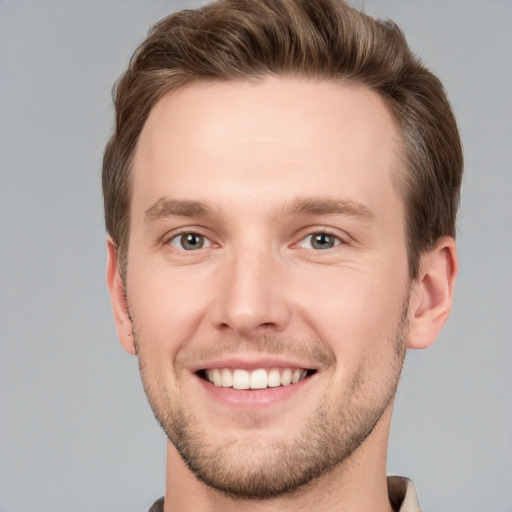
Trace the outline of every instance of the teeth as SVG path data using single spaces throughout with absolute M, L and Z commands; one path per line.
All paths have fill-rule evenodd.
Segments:
M 232 387 L 233 383 L 233 378 L 232 374 L 230 370 L 226 368 L 222 370 L 222 381 L 221 385 L 224 387 Z
M 267 386 L 270 387 L 277 387 L 281 385 L 281 378 L 279 370 L 277 368 L 273 368 L 275 369 L 271 369 L 268 373 L 267 380 Z
M 232 387 L 235 389 L 249 389 L 250 383 L 249 372 L 241 369 L 236 369 L 233 373 L 233 382 Z
M 213 381 L 216 386 L 221 386 L 222 382 L 222 377 L 220 371 L 217 369 L 213 371 Z
M 282 372 L 281 377 L 281 383 L 283 386 L 287 386 L 291 384 L 292 378 L 292 370 L 290 369 L 286 369 Z
M 299 369 L 293 370 L 291 382 L 294 383 L 296 383 L 300 381 L 301 377 L 301 370 Z
M 257 369 L 250 372 L 246 370 L 225 368 L 220 369 L 219 368 L 206 370 L 205 372 L 207 380 L 218 387 L 232 388 L 241 390 L 252 389 L 263 389 L 270 387 L 286 386 L 297 383 L 306 377 L 307 371 L 303 369 L 280 368 L 264 369 Z
M 267 387 L 267 371 L 264 369 L 259 369 L 252 372 L 250 376 L 250 389 L 263 389 Z

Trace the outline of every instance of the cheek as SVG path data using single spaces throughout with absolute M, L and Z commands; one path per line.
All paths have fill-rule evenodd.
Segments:
M 196 329 L 204 311 L 205 302 L 209 294 L 208 277 L 196 269 L 185 273 L 182 269 L 173 269 L 164 264 L 158 264 L 151 266 L 138 265 L 133 261 L 134 272 L 128 272 L 128 281 L 127 285 L 129 306 L 136 326 L 140 329 L 141 338 L 151 340 L 152 346 L 159 346 L 164 350 L 175 349 L 190 338 Z
M 389 340 L 396 336 L 403 310 L 406 292 L 406 280 L 404 276 L 400 277 L 400 273 L 374 272 L 344 268 L 329 268 L 324 271 L 317 272 L 314 279 L 301 279 L 294 292 L 296 299 L 295 304 L 300 316 L 317 335 L 335 351 L 340 365 L 366 353 L 389 349 Z

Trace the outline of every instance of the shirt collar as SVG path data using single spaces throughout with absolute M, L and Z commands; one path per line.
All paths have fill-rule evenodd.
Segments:
M 413 482 L 406 478 L 398 476 L 389 476 L 387 479 L 388 491 L 389 499 L 394 511 L 399 512 L 421 512 L 421 511 L 415 487 Z
M 414 484 L 412 481 L 406 478 L 397 476 L 388 476 L 387 481 L 389 499 L 394 511 L 399 512 L 421 512 Z M 159 512 L 163 511 L 163 505 L 164 499 L 162 498 L 156 501 L 150 509 L 149 512 Z

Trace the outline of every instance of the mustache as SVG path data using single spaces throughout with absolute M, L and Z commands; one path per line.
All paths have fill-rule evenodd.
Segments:
M 187 348 L 180 350 L 176 357 L 176 368 L 186 368 L 192 366 L 198 361 L 206 361 L 235 355 L 240 356 L 246 353 L 260 353 L 275 357 L 292 358 L 306 362 L 319 369 L 324 369 L 335 364 L 336 358 L 331 348 L 317 338 L 299 340 L 295 338 L 283 337 L 272 335 L 266 335 L 255 338 L 220 338 L 206 344 L 187 344 Z

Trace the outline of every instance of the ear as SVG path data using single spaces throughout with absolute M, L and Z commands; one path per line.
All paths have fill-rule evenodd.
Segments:
M 413 283 L 409 306 L 409 326 L 407 342 L 408 348 L 419 349 L 427 348 L 433 344 L 449 316 L 453 299 L 454 286 L 458 270 L 458 264 L 456 247 L 454 239 L 450 237 L 445 237 L 439 240 L 434 249 L 425 253 L 421 258 L 418 278 Z
M 117 254 L 117 248 L 112 239 L 108 236 L 107 243 L 107 249 L 108 253 L 106 279 L 110 295 L 116 328 L 117 334 L 122 347 L 130 354 L 135 354 L 135 347 L 133 333 L 133 327 L 129 312 L 127 300 L 126 291 L 119 272 Z

